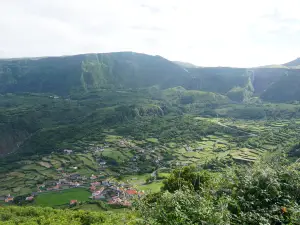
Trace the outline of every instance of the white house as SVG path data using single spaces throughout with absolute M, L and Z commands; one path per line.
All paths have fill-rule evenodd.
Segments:
M 66 154 L 70 154 L 74 152 L 72 151 L 74 150 L 64 149 L 64 153 Z

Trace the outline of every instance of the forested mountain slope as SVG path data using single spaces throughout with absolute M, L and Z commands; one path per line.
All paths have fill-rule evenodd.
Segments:
M 67 95 L 74 91 L 85 91 L 102 88 L 140 88 L 154 85 L 158 85 L 164 88 L 184 83 L 185 72 L 182 68 L 167 60 L 161 57 L 128 52 L 120 53 L 94 54 L 60 57 L 54 57 L 35 59 L 0 60 L 0 91 L 3 93 L 13 92 L 14 93 L 26 92 L 45 93 L 55 93 L 61 95 Z
M 66 224 L 231 224 L 298 224 L 300 199 L 299 182 L 300 94 L 300 71 L 286 67 L 276 68 L 253 68 L 197 67 L 184 63 L 179 65 L 162 57 L 130 52 L 112 53 L 26 59 L 0 59 L 0 223 L 11 224 L 57 224 L 59 220 Z M 60 209 L 39 208 L 47 206 Z M 100 213 L 86 211 L 109 211 Z
M 249 83 L 249 78 L 252 83 L 254 94 L 267 101 L 282 102 L 289 101 L 300 100 L 300 96 L 297 90 L 297 84 L 300 80 L 300 70 L 283 68 L 258 68 L 254 69 L 238 68 L 228 68 L 218 67 L 214 68 L 192 67 L 184 67 L 159 56 L 153 56 L 130 52 L 119 52 L 115 53 L 89 54 L 72 56 L 40 58 L 12 59 L 0 60 L 0 93 L 22 93 L 26 92 L 37 93 L 53 93 L 66 96 L 75 93 L 103 89 L 126 89 L 131 88 L 135 89 L 156 86 L 163 89 L 180 86 L 190 90 L 198 90 L 219 93 L 225 95 L 229 92 L 238 90 L 243 92 Z M 232 100 L 240 99 L 235 97 Z
M 272 114 L 273 108 L 266 111 L 267 107 L 259 105 L 251 106 L 251 104 L 263 104 L 260 102 L 291 102 L 300 100 L 300 70 L 277 68 L 255 68 L 257 69 L 213 67 L 209 68 L 199 67 L 184 67 L 161 57 L 131 52 L 119 52 L 115 53 L 89 54 L 72 56 L 16 59 L 6 59 L 0 60 L 0 155 L 6 155 L 12 152 L 20 151 L 29 155 L 41 152 L 48 153 L 58 148 L 68 147 L 72 143 L 88 135 L 95 138 L 100 138 L 101 129 L 107 129 L 112 125 L 135 118 L 152 115 L 181 115 L 185 113 L 192 113 L 207 116 L 230 116 L 241 118 L 247 114 L 247 118 L 261 118 Z M 275 109 L 287 115 L 297 115 L 297 111 L 293 108 L 287 110 Z

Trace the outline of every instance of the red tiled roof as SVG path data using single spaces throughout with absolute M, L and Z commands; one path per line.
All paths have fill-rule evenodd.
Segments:
M 5 201 L 5 202 L 9 202 L 14 200 L 14 198 L 12 197 L 8 197 L 10 198 L 6 198 Z
M 77 203 L 77 200 L 71 200 L 70 203 L 71 205 Z
M 130 195 L 133 195 L 139 193 L 135 190 L 131 190 L 133 189 L 129 190 L 126 190 L 126 193 Z
M 95 186 L 91 186 L 90 189 L 91 190 L 96 190 L 96 187 Z

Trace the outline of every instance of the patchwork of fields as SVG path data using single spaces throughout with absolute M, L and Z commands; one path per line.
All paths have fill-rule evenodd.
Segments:
M 208 118 L 194 117 L 195 125 L 200 121 L 209 122 L 221 128 L 213 134 L 201 135 L 201 138 L 183 142 L 174 142 L 162 143 L 158 138 L 154 137 L 143 140 L 137 140 L 130 136 L 126 137 L 114 134 L 114 130 L 106 131 L 106 135 L 105 142 L 82 142 L 81 145 L 87 146 L 81 151 L 76 151 L 72 154 L 64 154 L 61 152 L 56 152 L 44 157 L 30 160 L 26 160 L 19 162 L 22 166 L 16 169 L 0 175 L 0 196 L 2 196 L 10 194 L 14 196 L 27 195 L 38 190 L 38 185 L 47 182 L 56 180 L 60 178 L 59 170 L 64 170 L 65 173 L 71 174 L 75 173 L 88 178 L 94 174 L 100 175 L 104 178 L 112 177 L 129 182 L 134 187 L 141 190 L 157 192 L 162 185 L 162 181 L 156 181 L 150 184 L 145 184 L 146 180 L 154 170 L 161 168 L 165 168 L 169 169 L 184 165 L 195 164 L 204 164 L 213 159 L 224 159 L 229 158 L 241 163 L 250 163 L 258 159 L 261 155 L 287 145 L 293 141 L 299 140 L 300 132 L 300 120 L 288 121 L 289 120 L 272 121 L 236 120 L 220 118 Z M 49 192 L 40 194 L 36 199 L 35 204 L 43 206 L 50 206 L 54 207 L 65 204 L 73 198 L 84 201 L 88 200 L 89 193 L 87 188 L 74 189 L 64 190 L 60 192 Z

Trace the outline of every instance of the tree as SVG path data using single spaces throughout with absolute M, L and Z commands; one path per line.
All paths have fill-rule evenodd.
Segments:
M 210 199 L 206 198 L 194 193 L 193 191 L 186 189 L 188 190 L 177 190 L 173 193 L 166 191 L 159 197 L 155 203 L 147 203 L 139 205 L 141 211 L 141 215 L 144 215 L 144 217 L 146 224 L 167 224 L 171 225 L 202 224 L 217 224 L 222 225 L 229 224 L 230 219 L 230 215 L 227 209 L 227 200 L 225 199 L 220 200 L 216 203 Z
M 209 183 L 210 179 L 210 174 L 206 171 L 204 171 L 198 172 L 196 168 L 197 167 L 192 166 L 180 168 L 174 170 L 168 178 L 168 179 L 164 181 L 164 185 L 161 190 L 166 190 L 172 193 L 183 188 L 189 189 L 194 191 L 198 191 L 205 187 Z

